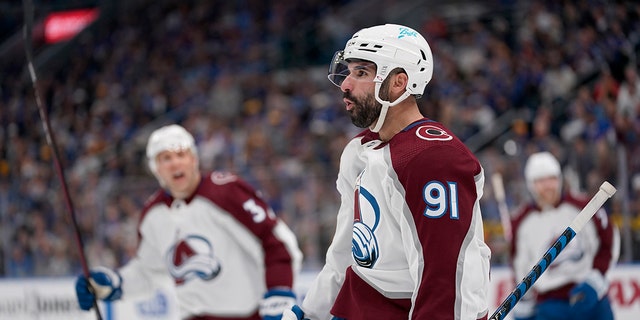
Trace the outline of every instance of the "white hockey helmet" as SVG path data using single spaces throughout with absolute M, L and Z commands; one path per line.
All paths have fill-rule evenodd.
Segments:
M 336 52 L 330 64 L 328 77 L 330 81 L 339 87 L 349 74 L 347 66 L 350 60 L 363 60 L 375 63 L 377 69 L 375 78 L 376 86 L 375 94 L 376 100 L 382 104 L 383 108 L 375 132 L 379 130 L 386 114 L 387 108 L 397 104 L 411 95 L 421 98 L 426 86 L 433 76 L 433 56 L 429 45 L 423 36 L 412 28 L 395 24 L 385 24 L 362 29 L 354 34 L 347 43 L 344 49 Z M 385 101 L 378 97 L 381 84 L 393 69 L 402 68 L 408 76 L 408 82 L 405 94 L 393 102 Z
M 149 138 L 146 149 L 146 153 L 149 168 L 153 174 L 157 177 L 157 173 L 156 156 L 160 153 L 167 150 L 175 151 L 189 149 L 197 159 L 197 151 L 194 138 L 186 129 L 179 125 L 173 124 L 171 125 L 164 126 L 152 132 Z
M 550 152 L 544 151 L 545 152 L 540 152 L 530 155 L 525 164 L 524 173 L 527 186 L 530 192 L 534 195 L 533 182 L 538 179 L 548 177 L 559 177 L 560 187 L 562 183 L 562 176 L 561 167 L 558 161 Z

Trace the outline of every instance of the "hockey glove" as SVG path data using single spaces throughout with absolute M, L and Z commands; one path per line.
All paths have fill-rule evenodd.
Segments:
M 578 315 L 588 315 L 594 308 L 600 299 L 601 299 L 606 295 L 608 288 L 608 282 L 599 271 L 593 270 L 587 277 L 585 281 L 575 286 L 570 292 L 570 303 L 572 312 Z
M 264 299 L 260 303 L 260 308 L 259 313 L 263 320 L 281 320 L 283 316 L 283 312 L 290 309 L 296 302 L 296 296 L 291 290 L 287 289 L 271 289 L 264 295 Z
M 579 315 L 588 315 L 591 311 L 596 305 L 598 301 L 598 297 L 595 289 L 585 282 L 577 285 L 570 291 L 570 302 L 572 313 Z
M 290 309 L 285 310 L 282 315 L 282 320 L 308 320 L 308 318 L 304 318 L 304 313 L 301 308 L 297 305 L 293 305 Z
M 90 310 L 96 298 L 106 301 L 111 301 L 119 299 L 122 295 L 122 291 L 121 287 L 122 279 L 120 275 L 115 271 L 104 267 L 98 267 L 90 271 L 90 278 L 88 282 L 86 277 L 82 275 L 77 278 L 75 287 L 76 291 L 76 295 L 81 309 L 86 310 Z

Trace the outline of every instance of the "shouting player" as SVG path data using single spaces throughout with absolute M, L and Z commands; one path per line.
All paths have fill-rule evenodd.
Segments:
M 82 275 L 76 281 L 76 292 L 81 309 L 90 310 L 95 298 L 111 301 L 145 290 L 163 279 L 171 279 L 179 303 L 181 319 L 214 320 L 240 319 L 253 320 L 279 320 L 284 309 L 289 309 L 296 301 L 292 290 L 294 279 L 300 267 L 302 256 L 293 233 L 273 212 L 255 190 L 237 176 L 222 172 L 200 173 L 198 155 L 193 136 L 181 126 L 170 125 L 158 129 L 151 134 L 146 151 L 149 167 L 162 188 L 153 195 L 144 207 L 138 229 L 140 240 L 135 258 L 117 270 L 102 268 L 92 269 L 89 281 Z

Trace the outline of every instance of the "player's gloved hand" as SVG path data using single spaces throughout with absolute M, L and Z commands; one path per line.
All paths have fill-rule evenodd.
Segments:
M 83 274 L 77 278 L 75 287 L 76 291 L 76 295 L 81 309 L 90 311 L 96 298 L 107 301 L 111 301 L 119 299 L 122 295 L 122 291 L 121 287 L 122 279 L 120 275 L 115 271 L 104 267 L 98 267 L 90 271 L 90 277 L 89 281 Z
M 301 308 L 297 305 L 293 305 L 290 309 L 285 310 L 282 315 L 282 320 L 304 320 L 308 318 L 304 318 L 304 313 Z
M 278 288 L 280 289 L 271 289 L 265 294 L 263 299 L 260 303 L 259 313 L 263 320 L 279 320 L 283 319 L 283 312 L 290 309 L 296 302 L 296 295 L 289 289 Z
M 595 289 L 587 282 L 583 282 L 575 286 L 570 292 L 570 300 L 571 310 L 573 314 L 580 315 L 588 315 L 593 309 L 596 305 L 598 301 L 598 295 Z
M 608 281 L 605 278 L 599 271 L 594 269 L 587 276 L 583 282 L 575 286 L 570 292 L 570 299 L 571 311 L 576 314 L 581 318 L 593 311 L 598 301 L 604 298 L 608 291 L 609 285 Z

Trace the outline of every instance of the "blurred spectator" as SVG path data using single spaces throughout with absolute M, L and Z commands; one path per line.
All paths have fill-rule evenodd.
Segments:
M 258 188 L 264 189 L 269 202 L 301 238 L 308 268 L 320 264 L 334 227 L 337 197 L 333 191 L 340 149 L 354 133 L 326 82 L 327 49 L 345 41 L 344 35 L 376 22 L 377 16 L 345 17 L 351 4 L 373 9 L 380 1 L 221 2 L 200 0 L 177 3 L 171 1 L 143 2 L 144 6 L 131 8 L 100 24 L 65 49 L 73 61 L 61 60 L 39 74 L 43 101 L 47 105 L 85 245 L 104 254 L 104 264 L 127 262 L 135 247 L 136 214 L 144 197 L 155 186 L 143 167 L 142 138 L 153 119 L 184 123 L 196 137 L 204 168 L 234 170 Z M 494 8 L 470 17 L 421 16 L 413 22 L 422 28 L 433 47 L 436 75 L 431 90 L 420 102 L 426 115 L 447 125 L 464 139 L 485 134 L 509 111 L 527 111 L 513 121 L 512 129 L 479 147 L 478 158 L 495 163 L 496 170 L 502 170 L 509 203 L 519 203 L 528 195 L 518 188 L 524 158 L 533 151 L 552 150 L 577 178 L 575 187 L 586 192 L 601 179 L 616 180 L 617 163 L 614 150 L 618 146 L 626 147 L 629 176 L 640 174 L 640 101 L 637 60 L 640 49 L 640 3 L 622 1 L 611 4 L 601 1 L 564 2 L 530 1 Z M 6 67 L 0 80 L 0 214 L 5 243 L 35 236 L 33 222 L 56 240 L 48 247 L 37 242 L 4 247 L 4 272 L 6 276 L 34 276 L 42 261 L 60 261 L 59 254 L 66 254 L 69 268 L 62 261 L 54 273 L 78 273 L 78 255 L 65 205 L 29 83 L 23 81 L 23 57 L 6 58 L 17 63 Z M 485 219 L 487 238 L 496 238 L 496 247 L 501 246 L 499 220 Z M 483 214 L 497 218 L 491 197 L 482 198 Z M 387 2 L 389 16 L 407 5 L 404 1 Z M 638 201 L 631 197 L 631 217 L 640 216 Z M 632 257 L 640 261 L 640 250 Z M 633 230 L 640 235 L 640 223 Z M 633 245 L 640 246 L 640 236 Z
M 632 65 L 625 67 L 624 79 L 620 86 L 617 98 L 617 112 L 620 117 L 634 121 L 640 114 L 640 80 L 638 76 L 637 66 Z

